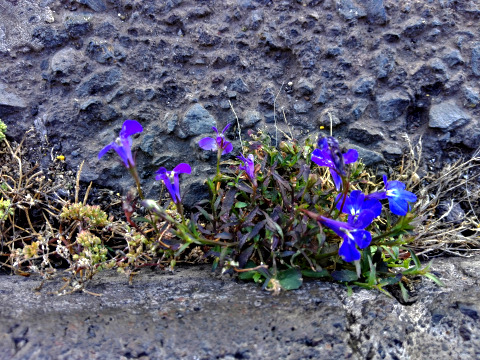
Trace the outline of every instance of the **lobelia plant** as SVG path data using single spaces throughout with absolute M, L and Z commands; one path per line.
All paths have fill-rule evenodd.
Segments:
M 252 279 L 263 284 L 264 288 L 275 292 L 298 288 L 305 277 L 322 278 L 379 290 L 390 295 L 386 288 L 398 285 L 405 301 L 409 296 L 404 284 L 408 282 L 407 276 L 424 275 L 441 284 L 428 270 L 429 264 L 423 269 L 415 253 L 406 246 L 411 239 L 413 215 L 410 204 L 416 201 L 416 196 L 405 189 L 405 184 L 383 177 L 384 190 L 371 191 L 356 150 L 343 151 L 334 137 L 324 137 L 319 140 L 316 148 L 308 138 L 302 147 L 294 140 L 281 142 L 279 147 L 273 146 L 270 137 L 262 133 L 249 133 L 251 139 L 235 159 L 222 169 L 221 157 L 233 152 L 233 144 L 225 138 L 229 123 L 220 134 L 215 126 L 216 138 L 206 137 L 200 140 L 199 147 L 207 151 L 217 151 L 216 176 L 206 181 L 211 193 L 211 199 L 199 201 L 189 219 L 185 216 L 182 204 L 179 174 L 191 174 L 191 166 L 183 162 L 170 171 L 162 167 L 156 173 L 156 179 L 164 182 L 179 217 L 150 198 L 140 203 L 152 214 L 149 219 L 143 219 L 146 227 L 152 227 L 154 231 L 143 228 L 142 234 L 159 243 L 164 255 L 169 255 L 171 267 L 183 252 L 192 244 L 201 245 L 206 253 L 223 272 L 236 273 L 242 279 Z M 111 149 L 116 150 L 133 176 L 142 197 L 131 151 L 131 135 L 141 131 L 141 125 L 127 119 L 118 140 L 108 145 L 100 152 L 99 157 Z M 167 244 L 161 240 L 166 231 L 181 242 L 174 244 Z M 387 199 L 391 214 L 381 204 Z

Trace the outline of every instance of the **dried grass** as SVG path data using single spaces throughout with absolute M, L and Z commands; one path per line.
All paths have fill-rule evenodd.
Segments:
M 407 189 L 416 193 L 418 200 L 413 209 L 419 215 L 415 221 L 416 234 L 410 246 L 419 254 L 427 258 L 443 255 L 470 256 L 475 251 L 480 250 L 480 148 L 474 153 L 470 159 L 462 159 L 450 164 L 446 164 L 439 172 L 425 170 L 426 165 L 422 163 L 422 140 L 420 139 L 414 146 L 406 135 L 404 135 L 409 145 L 409 151 L 397 172 L 397 178 L 406 183 Z M 420 176 L 423 170 L 424 175 Z

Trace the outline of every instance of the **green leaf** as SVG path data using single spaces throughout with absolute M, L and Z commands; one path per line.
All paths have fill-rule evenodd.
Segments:
M 253 272 L 253 277 L 252 275 L 253 280 L 257 283 L 261 280 L 262 275 L 261 274 L 257 272 Z
M 212 194 L 216 194 L 216 188 L 215 184 L 211 179 L 207 179 L 207 181 L 206 181 L 209 188 Z
M 430 273 L 426 273 L 425 276 L 426 277 L 430 279 L 435 282 L 438 286 L 443 287 L 447 286 L 439 279 L 434 275 Z
M 207 211 L 202 208 L 203 207 L 197 206 L 196 207 L 200 212 L 207 220 L 207 221 L 212 222 L 213 220 L 213 216 L 208 213 L 207 212 Z
M 303 276 L 305 277 L 316 278 L 330 277 L 330 273 L 326 270 L 324 269 L 320 271 L 315 271 L 310 269 L 306 269 L 301 271 Z
M 244 280 L 249 280 L 253 279 L 256 273 L 259 273 L 256 271 L 249 271 L 247 272 L 242 272 L 238 273 L 238 275 L 239 279 Z M 252 268 L 254 268 L 256 265 L 253 261 L 249 260 L 245 266 L 245 269 Z
M 332 278 L 337 281 L 342 282 L 349 282 L 358 280 L 358 276 L 357 276 L 356 272 L 348 270 L 342 270 L 338 271 L 333 271 L 331 274 Z
M 236 203 L 235 204 L 235 208 L 243 208 L 248 206 L 248 204 L 244 202 L 238 202 Z
M 399 284 L 401 291 L 402 297 L 405 303 L 407 303 L 409 299 L 409 297 L 408 292 L 404 286 L 403 283 L 400 282 Z
M 302 273 L 297 269 L 292 268 L 282 271 L 280 271 L 277 275 L 277 279 L 279 282 L 282 289 L 287 290 L 293 290 L 297 289 L 301 286 L 303 281 L 302 277 Z
M 368 260 L 370 268 L 369 274 L 368 277 L 368 284 L 371 286 L 375 285 L 377 283 L 376 278 L 376 269 L 372 261 L 370 256 L 368 256 Z
M 151 220 L 148 219 L 144 217 L 134 217 L 130 219 L 135 222 L 146 222 L 150 224 L 152 224 Z
M 409 251 L 411 255 L 411 257 L 414 262 L 417 269 L 421 269 L 421 263 L 418 257 L 411 248 L 410 250 L 409 248 Z

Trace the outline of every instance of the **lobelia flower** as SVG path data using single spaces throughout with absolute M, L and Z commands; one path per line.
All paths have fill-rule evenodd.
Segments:
M 371 223 L 376 217 L 380 216 L 382 208 L 380 201 L 376 199 L 367 199 L 365 195 L 362 191 L 358 190 L 354 190 L 346 198 L 343 204 L 342 212 L 349 215 L 348 220 L 348 224 L 353 224 L 360 214 L 362 214 L 365 210 L 369 210 L 369 214 L 374 217 L 369 221 Z M 342 205 L 343 199 L 342 193 L 337 196 L 337 209 L 340 210 Z M 365 218 L 364 221 L 368 222 L 369 219 Z
M 357 247 L 363 249 L 369 245 L 372 238 L 370 232 L 364 229 L 369 226 L 375 217 L 373 211 L 367 209 L 359 213 L 351 223 L 350 222 L 346 223 L 341 221 L 335 220 L 321 216 L 317 216 L 317 221 L 331 229 L 339 236 L 343 239 L 338 252 L 344 261 L 349 262 L 360 260 L 361 254 Z
M 337 141 L 332 137 L 326 137 L 318 141 L 318 148 L 312 152 L 311 160 L 320 166 L 324 166 L 329 168 L 337 191 L 341 189 L 342 181 L 342 177 L 346 175 L 345 166 L 343 165 L 356 162 L 358 158 L 358 153 L 355 149 L 351 149 L 342 155 Z
M 385 186 L 385 191 L 378 192 L 367 195 L 367 199 L 388 199 L 389 205 L 390 210 L 393 214 L 401 216 L 405 216 L 410 209 L 409 202 L 413 202 L 417 201 L 416 195 L 409 191 L 405 190 L 405 184 L 399 181 L 394 180 L 390 181 L 387 181 L 387 176 L 383 174 L 383 178 Z
M 226 140 L 224 134 L 230 126 L 232 124 L 228 124 L 223 130 L 220 134 L 215 126 L 211 128 L 217 133 L 217 137 L 215 139 L 210 137 L 206 137 L 201 139 L 198 144 L 203 150 L 212 151 L 217 151 L 218 149 L 222 149 L 222 155 L 229 153 L 233 150 L 233 146 L 230 142 Z
M 126 120 L 123 124 L 122 128 L 117 139 L 103 148 L 98 155 L 98 160 L 102 157 L 111 149 L 115 150 L 122 160 L 127 168 L 136 166 L 132 154 L 131 149 L 132 141 L 131 136 L 135 134 L 144 131 L 140 123 L 134 120 Z
M 171 196 L 173 201 L 177 204 L 181 202 L 180 190 L 179 183 L 179 174 L 184 173 L 191 174 L 191 168 L 189 164 L 184 163 L 180 163 L 172 171 L 168 171 L 163 167 L 159 168 L 156 173 L 156 180 L 162 180 L 164 183 Z
M 239 165 L 239 169 L 245 171 L 247 175 L 247 176 L 252 183 L 252 184 L 256 184 L 255 166 L 254 161 L 254 156 L 250 153 L 246 159 L 242 153 L 240 156 L 236 156 L 243 162 L 244 165 Z

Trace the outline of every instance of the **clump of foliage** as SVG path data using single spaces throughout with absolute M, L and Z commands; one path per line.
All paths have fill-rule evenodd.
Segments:
M 201 201 L 188 219 L 185 215 L 181 199 L 180 174 L 191 174 L 191 167 L 183 162 L 170 171 L 162 167 L 156 172 L 156 179 L 164 182 L 178 215 L 174 216 L 153 199 L 144 199 L 131 150 L 131 135 L 142 131 L 140 123 L 127 119 L 118 139 L 105 147 L 99 154 L 99 158 L 112 149 L 116 151 L 136 182 L 141 203 L 150 213 L 140 221 L 151 227 L 154 240 L 167 230 L 182 242 L 174 244 L 162 244 L 164 250 L 170 254 L 172 267 L 180 255 L 193 244 L 209 248 L 208 255 L 214 257 L 214 267 L 222 268 L 223 272 L 238 273 L 241 279 L 252 279 L 263 284 L 264 288 L 275 292 L 299 288 L 304 277 L 323 278 L 380 290 L 387 293 L 385 287 L 398 285 L 406 298 L 404 283 L 406 276 L 424 275 L 441 284 L 428 270 L 429 266 L 422 268 L 416 255 L 403 247 L 411 240 L 412 220 L 416 217 L 411 211 L 411 204 L 417 200 L 415 195 L 406 189 L 402 182 L 383 177 L 383 185 L 377 184 L 358 161 L 358 154 L 353 148 L 343 153 L 335 137 L 323 137 L 316 144 L 309 139 L 302 145 L 293 140 L 282 142 L 279 147 L 273 146 L 270 136 L 250 133 L 250 141 L 242 150 L 236 161 L 228 161 L 222 170 L 222 156 L 233 151 L 233 146 L 226 138 L 227 126 L 221 133 L 214 127 L 216 136 L 202 139 L 199 143 L 201 149 L 217 153 L 217 168 L 215 176 L 207 181 L 211 196 L 210 200 Z M 388 210 L 381 202 L 388 203 Z
M 87 204 L 89 187 L 83 201 L 78 200 L 80 168 L 77 178 L 74 201 L 59 198 L 52 181 L 34 166 L 22 164 L 20 146 L 14 150 L 5 140 L 6 152 L 11 158 L 7 162 L 16 168 L 1 174 L 0 195 L 2 250 L 0 257 L 2 264 L 23 275 L 38 273 L 48 277 L 55 273 L 57 267 L 68 267 L 72 277 L 60 293 L 83 290 L 86 282 L 102 269 L 115 269 L 131 277 L 142 267 L 173 268 L 178 261 L 212 259 L 214 268 L 246 280 L 253 280 L 274 293 L 300 287 L 305 278 L 319 278 L 378 290 L 388 294 L 391 290 L 407 298 L 406 285 L 411 277 L 423 275 L 441 284 L 429 270 L 429 265 L 422 267 L 414 249 L 422 253 L 418 239 L 433 230 L 435 206 L 425 200 L 424 189 L 434 189 L 435 179 L 423 185 L 416 173 L 416 164 L 406 163 L 395 176 L 396 180 L 375 176 L 360 162 L 356 150 L 343 150 L 335 138 L 328 136 L 316 140 L 308 139 L 303 143 L 290 139 L 277 145 L 266 133 L 251 133 L 235 158 L 230 155 L 235 148 L 227 138 L 229 126 L 199 141 L 199 150 L 215 152 L 217 161 L 215 174 L 206 181 L 211 196 L 187 212 L 182 205 L 181 176 L 188 176 L 192 170 L 189 164 L 181 163 L 171 170 L 161 167 L 155 174 L 155 179 L 163 183 L 172 201 L 165 202 L 145 198 L 132 152 L 132 136 L 144 130 L 136 120 L 126 120 L 118 138 L 99 151 L 99 158 L 114 149 L 136 183 L 136 191 L 128 191 L 122 207 L 126 220 L 116 219 L 97 206 Z M 469 195 L 468 200 L 472 204 L 479 199 Z M 475 163 L 470 161 L 467 170 L 473 170 Z

